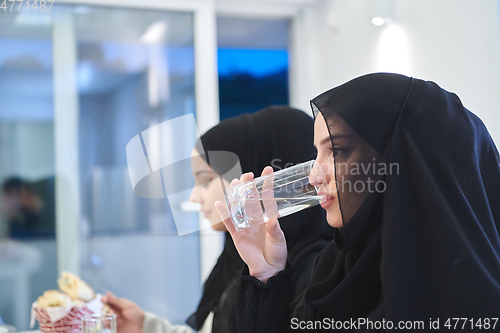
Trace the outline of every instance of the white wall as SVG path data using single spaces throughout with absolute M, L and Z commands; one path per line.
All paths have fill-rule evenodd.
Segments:
M 500 83 L 499 12 L 497 0 L 394 0 L 394 21 L 392 27 L 386 25 L 378 27 L 371 23 L 372 9 L 370 0 L 319 0 L 315 6 L 315 27 L 312 31 L 311 40 L 315 40 L 314 57 L 319 69 L 317 94 L 360 75 L 378 71 L 396 71 L 419 78 L 436 82 L 442 87 L 457 94 L 467 108 L 478 115 L 485 123 L 496 142 L 500 145 Z M 381 64 L 380 49 L 382 42 L 390 49 L 385 56 L 394 57 L 389 64 Z M 392 40 L 394 45 L 387 45 L 387 29 L 399 29 L 396 34 L 400 42 Z

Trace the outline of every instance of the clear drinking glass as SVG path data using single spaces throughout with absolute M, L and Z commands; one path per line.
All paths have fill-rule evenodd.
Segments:
M 238 231 L 245 229 L 251 226 L 268 222 L 270 217 L 283 217 L 319 204 L 322 197 L 317 194 L 318 189 L 310 183 L 310 175 L 316 160 L 311 160 L 252 180 L 226 189 L 225 199 L 235 227 Z M 315 179 L 320 178 L 324 181 L 324 176 L 320 173 L 314 176 Z
M 110 314 L 92 314 L 94 315 L 89 315 L 82 317 L 82 333 L 116 333 L 116 315 Z

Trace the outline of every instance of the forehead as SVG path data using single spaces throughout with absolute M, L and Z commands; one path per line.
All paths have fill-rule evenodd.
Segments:
M 333 146 L 348 146 L 369 158 L 380 156 L 380 155 L 372 145 L 365 140 L 340 116 L 332 112 L 331 116 L 329 115 L 326 123 L 323 117 L 318 115 L 317 120 L 320 122 L 315 123 L 315 145 L 320 143 L 327 138 L 329 139 L 325 142 L 333 142 Z M 333 137 L 332 141 L 329 140 Z
M 325 119 L 321 113 L 318 113 L 315 121 L 314 130 L 314 144 L 317 146 L 323 143 L 324 139 L 331 136 L 333 137 L 337 136 L 348 137 L 351 133 L 342 118 L 337 115 L 333 116 L 329 119 L 325 121 Z
M 320 140 L 324 137 L 329 135 L 328 129 L 324 118 L 321 113 L 318 113 L 315 120 L 314 125 L 314 139 L 315 143 Z
M 209 166 L 206 162 L 201 156 L 196 149 L 193 149 L 192 153 L 191 162 L 191 167 L 193 172 L 205 171 L 209 171 Z
M 347 136 L 345 137 L 357 136 L 357 134 L 344 120 L 344 119 L 335 113 L 332 112 L 326 121 L 320 112 L 319 112 L 315 122 L 315 133 L 334 136 Z M 320 140 L 323 138 L 317 138 Z M 316 134 L 315 137 L 316 140 Z

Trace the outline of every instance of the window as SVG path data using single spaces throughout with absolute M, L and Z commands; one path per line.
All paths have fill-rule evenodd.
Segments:
M 288 22 L 284 19 L 257 19 L 222 17 L 218 17 L 217 21 L 218 37 L 218 62 L 219 84 L 220 120 L 244 113 L 254 112 L 269 105 L 285 105 L 289 104 L 288 91 Z
M 133 137 L 156 124 L 182 115 L 195 113 L 194 36 L 192 11 L 145 10 L 54 4 L 50 12 L 28 11 L 25 6 L 19 11 L 0 11 L 0 175 L 0 179 L 10 191 L 23 192 L 22 196 L 2 195 L 3 209 L 0 214 L 0 315 L 5 323 L 13 325 L 20 331 L 28 329 L 31 303 L 47 289 L 57 289 L 57 262 L 62 252 L 78 252 L 81 262 L 75 262 L 83 279 L 99 293 L 110 291 L 121 297 L 129 298 L 145 309 L 167 318 L 174 323 L 182 323 L 195 309 L 200 296 L 200 245 L 198 233 L 178 237 L 168 199 L 145 199 L 134 195 L 127 170 L 126 145 Z M 81 232 L 78 247 L 69 244 L 70 251 L 56 251 L 55 224 L 55 211 L 62 208 L 54 201 L 54 176 L 63 183 L 66 175 L 57 174 L 55 161 L 62 158 L 57 149 L 63 145 L 79 159 L 78 172 L 70 173 L 76 180 L 68 185 L 70 193 L 77 194 L 81 211 L 76 229 Z M 62 94 L 66 104 L 75 95 L 74 110 L 63 109 L 64 113 L 75 113 L 79 131 L 79 146 L 65 141 L 58 131 L 67 124 L 58 121 L 59 113 L 55 102 Z M 61 69 L 76 73 L 76 88 L 54 90 Z M 198 213 L 186 212 L 184 218 L 198 225 Z M 179 172 L 178 178 L 191 177 L 189 168 Z M 56 234 L 58 240 L 67 237 L 71 243 L 72 236 Z M 65 211 L 80 211 L 71 207 L 64 207 Z M 80 190 L 72 192 L 75 182 Z M 61 67 L 61 57 L 65 63 L 66 69 Z
M 132 190 L 127 166 L 126 147 L 129 141 L 149 128 L 164 121 L 195 112 L 193 22 L 193 15 L 189 13 L 78 6 L 73 8 L 77 50 L 77 71 L 80 119 L 80 169 L 82 209 L 84 228 L 82 277 L 99 292 L 109 291 L 132 300 L 144 308 L 168 319 L 174 323 L 182 323 L 194 311 L 199 298 L 200 286 L 199 237 L 197 233 L 179 237 L 168 200 L 144 198 L 135 195 Z M 177 171 L 178 178 L 191 178 L 190 168 Z M 198 224 L 198 213 L 185 213 L 184 217 Z M 159 150 L 171 152 L 170 148 L 162 146 Z

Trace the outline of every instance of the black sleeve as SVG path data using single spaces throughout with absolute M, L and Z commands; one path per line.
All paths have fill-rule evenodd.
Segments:
M 290 325 L 290 304 L 293 299 L 293 284 L 290 272 L 290 266 L 287 262 L 287 268 L 268 280 L 266 284 L 254 277 L 249 275 L 248 266 L 244 266 L 243 273 L 238 286 L 237 295 L 229 316 L 228 328 L 230 333 L 265 333 L 288 332 Z

